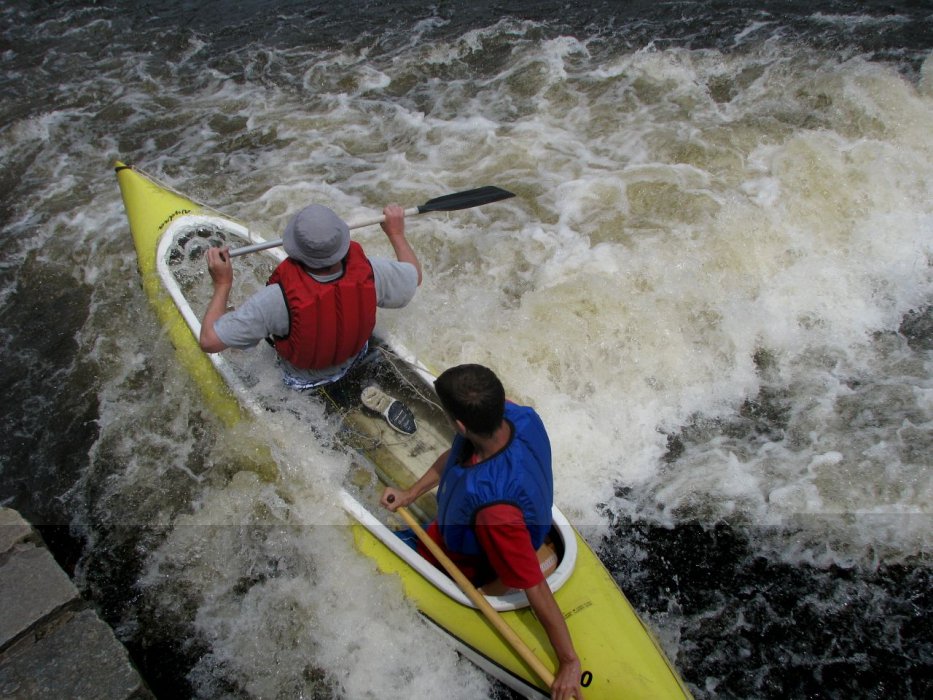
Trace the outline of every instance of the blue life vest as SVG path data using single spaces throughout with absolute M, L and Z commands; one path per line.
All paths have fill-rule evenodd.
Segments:
M 505 418 L 512 426 L 512 436 L 504 449 L 492 457 L 472 466 L 466 466 L 460 463 L 467 441 L 459 434 L 455 438 L 439 484 L 438 497 L 438 526 L 446 545 L 451 551 L 471 555 L 482 554 L 474 529 L 476 514 L 484 507 L 496 504 L 511 504 L 521 509 L 535 549 L 541 546 L 551 527 L 551 508 L 553 500 L 553 484 L 550 443 L 542 421 L 533 409 L 506 402 Z

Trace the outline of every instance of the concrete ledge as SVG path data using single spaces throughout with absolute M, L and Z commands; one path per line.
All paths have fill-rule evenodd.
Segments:
M 35 699 L 57 699 L 146 700 L 154 697 L 134 667 L 126 650 L 110 629 L 80 596 L 79 592 L 45 547 L 39 535 L 16 511 L 0 507 L 0 627 L 0 698 Z
M 23 519 L 17 511 L 7 508 L 0 508 L 0 557 L 11 549 L 16 544 L 30 541 L 36 544 L 41 544 L 41 539 L 28 522 Z
M 48 550 L 27 543 L 14 545 L 6 554 L 0 569 L 0 600 L 4 601 L 3 609 L 0 613 L 0 650 L 4 649 L 18 637 L 68 604 L 80 600 L 79 592 L 65 573 L 61 570 Z

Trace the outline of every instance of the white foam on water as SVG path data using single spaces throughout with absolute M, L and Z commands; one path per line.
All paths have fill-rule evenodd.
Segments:
M 763 383 L 754 358 L 762 350 L 776 356 L 781 380 L 801 392 L 794 400 L 807 404 L 809 388 L 825 383 L 827 373 L 862 377 L 878 361 L 871 334 L 896 330 L 904 313 L 930 302 L 930 101 L 888 70 L 858 61 L 808 70 L 796 78 L 792 58 L 783 59 L 724 106 L 710 100 L 709 80 L 741 71 L 743 58 L 656 51 L 631 58 L 624 74 L 606 68 L 604 84 L 593 89 L 593 70 L 542 86 L 538 94 L 564 91 L 561 111 L 527 116 L 499 127 L 510 136 L 496 143 L 507 181 L 524 196 L 479 224 L 451 216 L 413 313 L 397 316 L 398 328 L 419 353 L 439 358 L 439 366 L 464 361 L 486 361 L 500 371 L 513 395 L 535 404 L 543 413 L 555 443 L 558 499 L 591 536 L 602 530 L 595 506 L 609 498 L 612 484 L 656 483 L 652 491 L 671 515 L 686 501 L 702 501 L 704 508 L 787 526 L 800 513 L 878 506 L 855 484 L 787 509 L 766 505 L 767 494 L 777 486 L 763 466 L 725 452 L 706 461 L 707 481 L 693 464 L 677 483 L 657 459 L 666 449 L 664 432 L 675 431 L 697 414 L 715 417 L 733 414 Z M 927 516 L 928 487 L 899 489 L 898 481 L 911 482 L 927 465 L 924 460 L 864 475 L 893 495 L 886 506 Z M 872 543 L 890 554 L 925 551 L 929 538 L 910 536 Z M 894 534 L 868 525 L 849 534 L 856 551 L 868 540 Z M 922 426 L 929 426 L 928 403 L 903 384 Z M 830 442 L 851 443 L 848 426 L 821 426 L 840 430 Z M 559 120 L 584 114 L 591 120 L 572 130 Z M 825 352 L 838 358 L 828 367 L 810 365 Z M 606 93 L 611 93 L 617 112 L 599 111 Z M 806 456 L 794 469 L 798 478 L 810 460 Z M 438 308 L 448 321 L 437 329 Z M 809 534 L 819 546 L 820 527 Z M 917 371 L 925 392 L 929 378 Z M 632 126 L 638 139 L 623 134 Z
M 810 17 L 816 21 L 821 23 L 842 25 L 851 28 L 862 28 L 868 26 L 882 26 L 890 24 L 903 24 L 911 21 L 909 17 L 897 14 L 886 14 L 880 17 L 867 14 L 832 14 L 821 12 L 817 12 Z
M 150 554 L 141 587 L 148 601 L 187 629 L 192 642 L 208 649 L 188 674 L 197 695 L 212 698 L 229 682 L 252 696 L 303 694 L 310 687 L 335 687 L 344 697 L 420 697 L 439 682 L 452 687 L 451 698 L 467 698 L 488 695 L 488 678 L 444 647 L 405 599 L 398 579 L 378 575 L 374 564 L 357 553 L 337 494 L 350 466 L 350 455 L 324 447 L 311 432 L 312 422 L 322 434 L 337 427 L 326 425 L 319 407 L 309 395 L 291 392 L 276 412 L 261 423 L 265 442 L 275 445 L 276 479 L 246 470 L 232 472 L 223 460 L 237 458 L 236 441 L 247 433 L 238 429 L 223 434 L 210 459 L 227 478 L 214 478 L 194 504 L 175 517 L 164 541 Z M 258 390 L 278 395 L 271 383 L 282 382 L 268 355 L 264 365 L 246 363 L 255 370 Z M 185 619 L 192 606 L 197 610 L 191 621 Z

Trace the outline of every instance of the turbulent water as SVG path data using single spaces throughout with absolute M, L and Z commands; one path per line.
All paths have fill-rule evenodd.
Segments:
M 495 367 L 513 397 L 537 406 L 553 438 L 558 503 L 596 549 L 699 698 L 930 697 L 933 656 L 931 561 L 933 418 L 933 9 L 927 2 L 478 2 L 469 4 L 398 2 L 31 3 L 15 0 L 0 5 L 2 88 L 0 131 L 0 331 L 3 343 L 0 502 L 29 516 L 129 649 L 159 697 L 350 698 L 508 697 L 504 690 L 431 636 L 393 581 L 356 553 L 333 498 L 349 457 L 324 445 L 315 454 L 279 454 L 277 482 L 250 466 L 255 436 L 222 427 L 184 372 L 143 293 L 111 161 L 124 159 L 275 238 L 294 209 L 315 200 L 355 219 L 394 201 L 410 206 L 449 192 L 492 183 L 518 197 L 475 210 L 411 219 L 407 228 L 424 266 L 425 282 L 410 308 L 382 313 L 379 326 L 435 368 L 470 360 Z M 360 229 L 356 237 L 373 253 L 390 253 L 379 229 Z

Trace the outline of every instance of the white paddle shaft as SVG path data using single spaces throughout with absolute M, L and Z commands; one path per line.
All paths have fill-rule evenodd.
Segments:
M 279 246 L 283 244 L 282 239 L 277 239 L 260 243 L 239 247 L 230 251 L 230 258 Z M 384 214 L 377 217 L 359 221 L 347 224 L 350 230 L 383 223 L 385 219 Z M 406 217 L 417 215 L 420 211 L 418 207 L 413 207 L 403 211 Z

